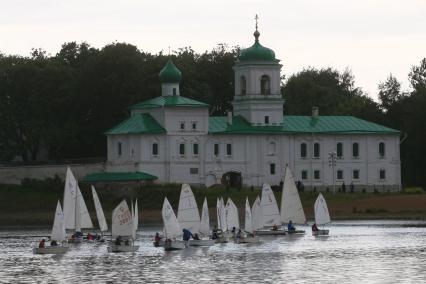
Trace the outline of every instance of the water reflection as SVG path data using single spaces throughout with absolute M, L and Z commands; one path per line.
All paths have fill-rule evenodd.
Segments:
M 48 230 L 38 230 L 0 231 L 0 282 L 163 282 L 168 283 L 185 282 L 206 283 L 217 282 L 238 283 L 245 282 L 249 283 L 304 282 L 317 279 L 321 282 L 343 282 L 348 283 L 371 282 L 424 282 L 426 266 L 426 222 L 390 221 L 348 221 L 337 222 L 328 228 L 332 232 L 330 236 L 313 237 L 309 233 L 301 236 L 263 237 L 260 244 L 219 244 L 212 247 L 191 247 L 183 251 L 167 252 L 152 246 L 152 237 L 159 228 L 148 228 L 138 233 L 140 249 L 136 253 L 120 254 L 108 254 L 105 244 L 84 243 L 77 245 L 73 245 L 65 255 L 50 256 L 32 255 L 31 248 L 37 244 L 40 237 L 48 235 Z M 310 227 L 301 227 L 309 232 Z

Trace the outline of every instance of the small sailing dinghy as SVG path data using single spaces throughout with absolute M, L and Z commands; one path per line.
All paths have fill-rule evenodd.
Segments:
M 259 238 L 254 235 L 253 230 L 253 225 L 252 214 L 248 198 L 246 198 L 245 211 L 245 226 L 244 231 L 245 231 L 243 235 L 239 237 L 237 235 L 236 242 L 239 243 L 257 243 L 259 242 Z
M 182 187 L 180 195 L 177 217 L 179 224 L 182 229 L 186 229 L 193 233 L 199 233 L 200 223 L 200 217 L 197 204 L 193 192 L 188 184 L 182 184 Z
M 222 197 L 217 199 L 217 222 L 218 226 L 217 227 L 217 237 L 215 240 L 216 243 L 227 243 L 229 239 L 225 236 L 226 230 L 227 232 L 226 213 L 226 212 L 223 199 Z
M 237 232 L 238 232 L 240 228 L 239 219 L 238 209 L 235 204 L 231 199 L 232 198 L 228 198 L 228 199 L 225 210 L 226 210 L 226 219 L 227 227 L 228 237 L 236 238 Z
M 209 213 L 207 201 L 206 197 L 203 203 L 201 220 L 199 228 L 199 231 L 201 235 L 201 238 L 197 240 L 198 239 L 193 239 L 189 241 L 189 246 L 211 246 L 215 244 L 215 240 L 209 239 L 210 232 Z
M 276 199 L 272 190 L 269 184 L 265 183 L 262 187 L 262 196 L 260 201 L 260 205 L 262 214 L 262 229 L 257 230 L 256 233 L 258 235 L 286 235 L 285 231 L 279 228 L 281 225 L 281 218 Z
M 97 217 L 99 226 L 99 229 L 101 233 L 101 237 L 98 239 L 95 240 L 103 242 L 104 241 L 103 236 L 103 232 L 104 234 L 107 230 L 108 232 L 108 226 L 105 217 L 99 198 L 95 189 L 94 186 L 91 186 L 92 193 L 95 207 Z
M 281 207 L 281 222 L 284 224 L 288 224 L 290 221 L 294 224 L 306 224 L 306 219 L 300 198 L 292 173 L 288 165 L 287 164 L 285 171 L 285 176 L 282 190 Z M 288 234 L 305 234 L 305 230 L 294 230 L 292 231 L 287 231 Z
M 111 242 L 108 247 L 108 252 L 115 252 L 113 253 L 122 252 L 134 252 L 138 250 L 139 246 L 134 246 L 134 234 L 135 236 L 134 227 L 134 217 L 130 211 L 127 203 L 124 199 L 113 211 L 112 216 L 112 220 L 111 233 L 112 237 Z
M 33 248 L 33 254 L 64 254 L 70 248 L 59 244 L 59 243 L 63 243 L 66 239 L 66 233 L 65 228 L 64 215 L 59 201 L 58 201 L 55 214 L 53 226 L 51 234 L 51 244 L 55 243 L 58 245 L 53 245 L 42 247 Z
M 314 206 L 315 220 L 316 225 L 322 225 L 329 224 L 331 221 L 329 213 L 327 204 L 321 192 L 315 202 Z M 312 230 L 312 235 L 317 236 L 324 235 L 328 235 L 330 230 L 326 229 L 319 229 L 317 230 Z
M 181 240 L 175 239 L 182 236 L 182 231 L 173 209 L 170 204 L 166 197 L 164 200 L 162 211 L 162 217 L 164 225 L 164 235 L 166 239 L 164 246 L 165 251 L 169 251 L 185 249 L 185 243 Z

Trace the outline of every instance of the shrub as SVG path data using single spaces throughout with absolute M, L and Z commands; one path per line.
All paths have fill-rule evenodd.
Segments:
M 404 193 L 409 194 L 420 194 L 424 193 L 424 189 L 421 187 L 407 187 L 409 188 L 404 188 L 403 191 Z

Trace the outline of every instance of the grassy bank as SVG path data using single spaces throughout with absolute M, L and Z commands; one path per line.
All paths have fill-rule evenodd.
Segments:
M 416 191 L 412 193 L 335 193 L 324 193 L 333 219 L 349 219 L 392 218 L 415 219 L 426 219 L 426 194 Z M 0 207 L 0 226 L 34 226 L 51 224 L 57 200 L 63 200 L 63 183 L 59 180 L 52 179 L 44 181 L 28 181 L 20 185 L 0 185 L 0 195 L 3 201 Z M 181 185 L 173 184 L 167 185 L 158 185 L 142 186 L 137 188 L 103 187 L 98 187 L 97 191 L 108 220 L 113 209 L 123 198 L 132 199 L 138 198 L 141 222 L 161 222 L 161 208 L 166 195 L 173 207 L 177 210 Z M 243 210 L 246 197 L 248 197 L 251 204 L 260 193 L 260 189 L 243 188 L 239 190 L 234 188 L 217 187 L 211 188 L 202 188 L 192 187 L 200 208 L 206 196 L 210 209 L 210 216 L 213 221 L 216 217 L 216 197 L 232 198 L 240 210 L 240 219 L 243 219 Z M 308 219 L 313 218 L 313 205 L 318 193 L 308 192 L 300 193 L 302 202 Z M 92 217 L 95 222 L 95 211 L 89 185 L 80 185 L 81 189 Z M 281 192 L 276 192 L 275 195 L 279 203 L 281 198 Z

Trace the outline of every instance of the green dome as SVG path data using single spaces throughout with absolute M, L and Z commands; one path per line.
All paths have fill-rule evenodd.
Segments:
M 182 73 L 181 72 L 173 63 L 169 58 L 169 60 L 167 63 L 160 72 L 159 75 L 160 79 L 162 83 L 179 83 L 182 77 Z
M 261 61 L 275 61 L 275 54 L 273 50 L 262 46 L 259 42 L 258 38 L 260 34 L 260 33 L 256 30 L 254 34 L 255 38 L 255 43 L 250 47 L 241 51 L 239 58 L 240 61 L 263 60 Z

